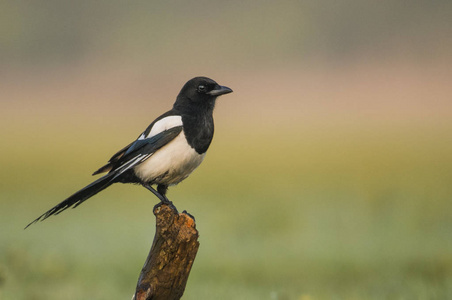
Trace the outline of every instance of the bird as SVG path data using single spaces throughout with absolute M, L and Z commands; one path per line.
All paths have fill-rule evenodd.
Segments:
M 73 194 L 28 224 L 25 228 L 39 221 L 43 221 L 52 215 L 56 215 L 71 207 L 75 208 L 93 196 L 115 183 L 131 183 L 141 185 L 150 191 L 163 203 L 173 205 L 166 195 L 169 186 L 176 185 L 186 178 L 201 164 L 212 141 L 214 133 L 214 124 L 213 113 L 217 97 L 233 92 L 229 87 L 223 86 L 209 78 L 201 76 L 190 79 L 182 88 L 177 96 L 172 108 L 158 117 L 132 142 L 114 154 L 107 163 L 91 175 L 95 175 L 106 172 L 106 174 Z

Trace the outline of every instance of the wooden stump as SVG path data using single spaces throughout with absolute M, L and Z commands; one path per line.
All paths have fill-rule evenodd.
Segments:
M 198 237 L 199 237 L 194 218 L 185 212 L 179 214 L 176 208 L 172 205 L 168 205 L 160 203 L 154 207 L 154 214 L 156 217 L 156 232 L 151 249 L 139 276 L 135 294 L 133 300 L 167 300 L 180 299 L 183 295 L 188 277 L 199 247 Z

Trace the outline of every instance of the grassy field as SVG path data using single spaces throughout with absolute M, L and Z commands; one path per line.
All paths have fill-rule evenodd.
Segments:
M 203 165 L 186 181 L 170 191 L 169 195 L 181 211 L 185 209 L 196 216 L 201 245 L 183 299 L 452 299 L 452 158 L 451 123 L 442 121 L 377 124 L 370 123 L 325 125 L 317 123 L 296 128 L 267 126 L 246 134 L 221 116 L 214 143 Z M 154 221 L 151 211 L 156 201 L 145 189 L 128 185 L 115 185 L 78 208 L 23 230 L 27 223 L 90 180 L 89 174 L 106 159 L 103 153 L 112 153 L 122 145 L 107 128 L 78 128 L 75 122 L 62 127 L 17 127 L 9 137 L 14 142 L 4 146 L 2 153 L 0 257 L 0 299 L 130 299 L 153 237 Z M 43 132 L 38 139 L 20 139 L 34 132 Z M 137 128 L 123 128 L 118 134 L 125 137 Z M 47 148 L 54 136 L 59 136 L 51 151 Z M 108 134 L 100 139 L 95 135 L 99 132 Z M 70 136 L 59 135 L 63 131 Z

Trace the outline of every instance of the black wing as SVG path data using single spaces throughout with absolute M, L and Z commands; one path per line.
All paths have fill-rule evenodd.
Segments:
M 134 149 L 136 149 L 143 145 L 141 141 L 148 140 L 146 139 L 142 140 L 138 139 L 117 152 L 110 159 L 107 164 L 103 166 L 93 173 L 92 175 L 95 175 L 106 172 L 110 172 L 113 169 L 124 160 L 124 154 L 129 153 Z M 146 129 L 140 136 L 147 136 L 151 130 L 155 123 L 166 117 L 173 116 L 178 116 L 177 112 L 173 109 L 163 114 L 154 120 Z
M 106 166 L 110 169 L 109 173 L 98 179 L 72 195 L 30 223 L 25 228 L 41 220 L 44 220 L 53 215 L 58 214 L 70 207 L 76 207 L 88 199 L 117 181 L 122 174 L 148 158 L 154 154 L 158 150 L 167 144 L 182 132 L 182 126 L 177 126 L 164 131 L 149 138 L 135 141 L 121 151 L 120 155 L 115 155 Z
M 131 143 L 122 149 L 120 150 L 111 157 L 107 164 L 103 166 L 93 173 L 92 175 L 96 175 L 102 173 L 111 171 L 113 165 L 119 161 L 127 150 L 136 142 L 133 142 Z
M 109 173 L 114 173 L 116 174 L 114 178 L 118 177 L 126 171 L 132 168 L 147 159 L 151 156 L 158 150 L 167 144 L 180 134 L 183 128 L 182 126 L 177 126 L 159 133 L 149 138 L 143 139 L 138 139 L 133 143 L 126 149 L 121 154 L 115 161 L 110 162 L 111 168 Z

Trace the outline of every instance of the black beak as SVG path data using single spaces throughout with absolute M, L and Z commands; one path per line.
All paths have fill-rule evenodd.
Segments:
M 217 85 L 214 89 L 207 93 L 208 94 L 212 96 L 218 96 L 226 94 L 233 92 L 233 90 L 225 86 L 223 86 Z

